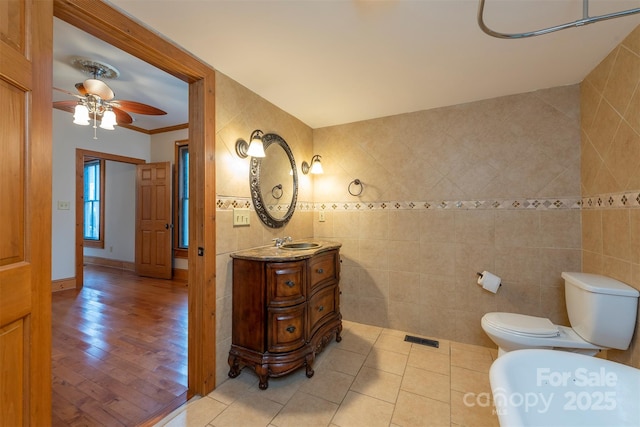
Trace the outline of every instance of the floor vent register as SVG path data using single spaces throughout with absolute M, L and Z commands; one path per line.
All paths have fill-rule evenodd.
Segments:
M 406 335 L 404 341 L 432 347 L 437 348 L 439 348 L 439 341 L 435 340 L 408 335 Z

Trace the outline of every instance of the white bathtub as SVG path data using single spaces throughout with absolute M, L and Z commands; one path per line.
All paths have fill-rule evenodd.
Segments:
M 598 358 L 563 351 L 536 349 L 527 349 L 506 353 L 494 362 L 490 370 L 490 380 L 495 407 L 501 427 L 534 426 L 582 426 L 629 426 L 640 427 L 640 370 L 628 366 Z

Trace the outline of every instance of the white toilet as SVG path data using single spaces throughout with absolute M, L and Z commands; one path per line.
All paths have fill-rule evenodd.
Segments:
M 555 325 L 549 319 L 513 313 L 495 312 L 485 314 L 481 321 L 482 328 L 499 348 L 499 355 L 518 349 L 537 348 L 554 349 L 592 355 L 603 349 L 615 349 L 626 350 L 632 338 L 636 322 L 639 291 L 619 281 L 608 277 L 587 273 L 563 272 L 562 277 L 565 282 L 565 300 L 571 327 Z

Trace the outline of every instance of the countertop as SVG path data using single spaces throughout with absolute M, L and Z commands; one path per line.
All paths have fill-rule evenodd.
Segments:
M 303 240 L 296 240 L 289 243 L 300 243 L 307 242 L 320 244 L 321 246 L 317 248 L 305 249 L 288 249 L 278 248 L 274 245 L 263 246 L 235 252 L 229 255 L 233 258 L 262 261 L 292 261 L 306 259 L 310 258 L 317 254 L 331 250 L 340 248 L 342 244 L 338 242 L 327 241 L 316 239 L 305 239 Z

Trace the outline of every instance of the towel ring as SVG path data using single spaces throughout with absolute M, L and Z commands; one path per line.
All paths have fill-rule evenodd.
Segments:
M 271 191 L 272 195 L 273 198 L 279 200 L 283 195 L 283 191 L 282 184 L 278 184 L 274 186 Z
M 363 190 L 363 186 L 362 182 L 358 179 L 354 179 L 349 185 L 348 188 L 348 192 L 353 196 L 357 196 L 361 195 Z M 360 186 L 360 188 L 359 192 L 355 193 L 356 192 L 352 191 L 352 185 L 359 186 Z

